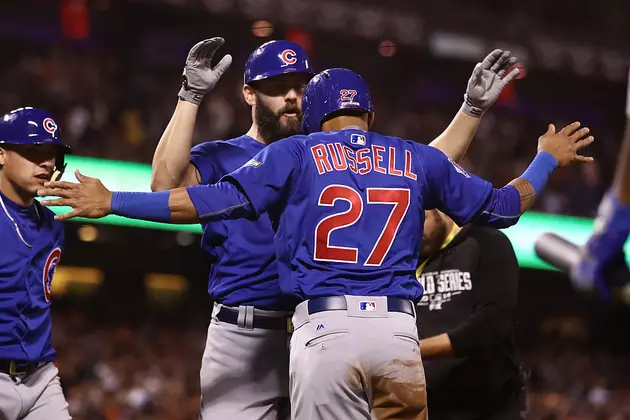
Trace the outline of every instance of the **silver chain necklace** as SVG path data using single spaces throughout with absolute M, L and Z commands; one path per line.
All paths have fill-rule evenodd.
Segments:
M 16 221 L 15 220 L 10 214 L 5 204 L 1 195 L 0 196 L 0 204 L 2 207 L 6 215 L 13 224 L 18 235 L 21 240 L 27 247 L 32 248 L 33 246 L 26 241 L 23 236 Z M 40 220 L 40 217 L 38 209 L 36 204 L 34 204 L 35 211 L 37 216 L 38 220 Z

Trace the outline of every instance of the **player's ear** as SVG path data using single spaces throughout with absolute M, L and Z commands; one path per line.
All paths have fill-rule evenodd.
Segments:
M 254 106 L 256 102 L 256 96 L 254 91 L 252 87 L 246 84 L 245 84 L 242 89 L 243 97 L 248 106 Z
M 6 157 L 6 153 L 5 149 L 0 147 L 0 167 L 5 165 Z
M 375 112 L 373 112 L 368 114 L 368 130 L 370 130 L 374 122 L 375 118 Z

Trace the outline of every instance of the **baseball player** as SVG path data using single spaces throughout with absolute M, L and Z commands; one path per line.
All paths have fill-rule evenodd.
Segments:
M 273 420 L 289 416 L 288 389 L 288 317 L 295 304 L 281 295 L 278 283 L 272 227 L 267 214 L 256 221 L 238 220 L 203 225 L 202 248 L 210 264 L 208 292 L 215 302 L 201 368 L 201 419 Z M 283 40 L 265 43 L 252 53 L 245 64 L 243 94 L 246 103 L 251 107 L 252 127 L 242 136 L 224 141 L 205 142 L 191 149 L 195 122 L 200 103 L 231 64 L 231 56 L 225 55 L 214 68 L 209 64 L 216 51 L 225 41 L 220 38 L 212 38 L 196 44 L 190 51 L 185 65 L 183 82 L 175 112 L 158 145 L 153 159 L 152 190 L 158 191 L 185 186 L 213 183 L 244 164 L 270 143 L 299 132 L 301 121 L 301 99 L 304 87 L 313 74 L 307 53 L 298 44 Z
M 331 69 L 314 76 L 304 91 L 302 131 L 307 135 L 295 136 L 271 144 L 237 170 L 212 185 L 201 185 L 154 193 L 110 192 L 99 181 L 76 172 L 79 183 L 49 182 L 38 194 L 60 196 L 58 200 L 45 200 L 45 205 L 72 206 L 72 211 L 56 217 L 63 220 L 79 216 L 97 219 L 111 213 L 127 217 L 171 223 L 208 222 L 245 217 L 254 220 L 268 214 L 274 229 L 281 292 L 299 302 L 294 311 L 290 358 L 291 417 L 298 419 L 370 419 L 374 394 L 388 394 L 391 402 L 376 418 L 427 418 L 425 383 L 416 329 L 414 303 L 422 297 L 423 289 L 415 277 L 425 209 L 440 208 L 460 225 L 471 222 L 499 227 L 511 226 L 531 206 L 555 168 L 586 159 L 575 152 L 591 142 L 592 138 L 581 139 L 586 132 L 573 125 L 557 133 L 552 125 L 539 140 L 539 153 L 523 175 L 500 189 L 468 173 L 436 148 L 367 131 L 375 119 L 368 89 L 361 76 L 347 69 Z
M 58 375 L 58 370 L 53 363 L 57 357 L 51 343 L 51 281 L 64 247 L 63 224 L 54 220 L 54 214 L 34 200 L 38 189 L 55 174 L 56 178 L 60 177 L 64 167 L 64 156 L 68 149 L 59 138 L 59 128 L 54 118 L 45 110 L 33 108 L 19 108 L 5 115 L 0 121 L 0 236 L 3 240 L 0 255 L 0 418 L 4 420 L 65 420 L 70 418 Z
M 261 419 L 276 419 L 284 410 L 288 411 L 288 373 L 287 318 L 295 306 L 295 302 L 280 293 L 273 241 L 274 232 L 268 216 L 264 214 L 256 220 L 226 220 L 219 223 L 203 223 L 202 247 L 211 265 L 208 290 L 215 303 L 201 368 L 202 418 Z M 185 66 L 183 84 L 174 114 L 157 147 L 153 160 L 152 189 L 156 191 L 216 182 L 223 176 L 237 169 L 251 159 L 267 145 L 281 138 L 300 133 L 303 88 L 312 76 L 312 68 L 306 53 L 298 44 L 283 40 L 265 43 L 252 53 L 245 64 L 243 94 L 244 100 L 251 108 L 252 120 L 251 127 L 245 135 L 225 141 L 205 142 L 191 149 L 194 127 L 199 105 L 230 65 L 231 57 L 226 55 L 212 68 L 211 61 L 217 50 L 225 42 L 220 38 L 211 38 L 196 44 L 189 53 Z M 463 155 L 476 131 L 481 115 L 498 97 L 503 89 L 519 72 L 505 74 L 516 61 L 509 51 L 495 50 L 477 65 L 468 83 L 464 105 L 446 131 L 431 144 L 457 159 Z
M 571 275 L 574 283 L 579 289 L 595 289 L 601 297 L 607 300 L 611 298 L 611 288 L 622 285 L 614 283 L 630 282 L 630 274 L 627 267 L 623 248 L 630 232 L 630 72 L 628 82 L 628 93 L 626 107 L 626 126 L 612 187 L 607 192 L 599 207 L 593 234 L 583 248 L 579 261 L 573 266 Z M 618 276 L 613 281 L 611 273 L 617 272 Z

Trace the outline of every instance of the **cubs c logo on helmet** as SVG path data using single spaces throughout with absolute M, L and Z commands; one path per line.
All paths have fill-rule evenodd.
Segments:
M 51 118 L 48 117 L 43 120 L 43 127 L 45 131 L 49 133 L 54 135 L 58 127 L 55 121 Z
M 283 67 L 287 65 L 292 65 L 296 63 L 297 61 L 297 55 L 295 51 L 291 49 L 285 49 L 280 55 L 281 60 L 285 63 Z
M 46 302 L 50 302 L 51 298 L 51 286 L 55 270 L 57 266 L 61 256 L 61 248 L 57 247 L 48 256 L 43 270 L 42 283 Z

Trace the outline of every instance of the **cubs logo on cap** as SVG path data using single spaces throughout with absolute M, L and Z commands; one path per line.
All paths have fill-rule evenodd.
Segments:
M 293 42 L 285 40 L 273 40 L 262 45 L 250 54 L 245 65 L 244 78 L 244 83 L 247 84 L 288 73 L 304 73 L 310 76 L 313 74 L 306 51 L 299 45 Z
M 285 49 L 281 54 L 281 60 L 285 63 L 285 67 L 287 65 L 292 65 L 296 63 L 297 61 L 297 56 L 296 52 L 292 49 Z
M 51 118 L 48 117 L 43 120 L 43 127 L 45 131 L 49 133 L 54 135 L 58 127 L 55 121 Z

